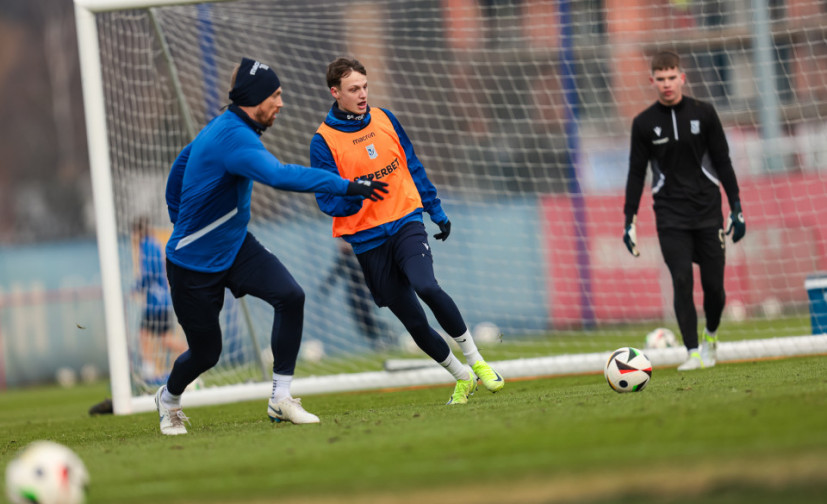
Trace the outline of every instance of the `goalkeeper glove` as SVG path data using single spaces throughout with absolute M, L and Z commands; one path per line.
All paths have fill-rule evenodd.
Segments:
M 746 226 L 742 211 L 740 202 L 735 202 L 732 206 L 730 214 L 727 220 L 726 235 L 732 234 L 732 240 L 735 244 L 745 236 Z
M 439 226 L 440 232 L 432 236 L 436 239 L 444 241 L 448 238 L 451 230 L 451 223 L 448 219 L 444 221 L 436 224 Z
M 630 220 L 628 217 L 625 226 L 625 231 L 623 237 L 624 243 L 631 254 L 636 257 L 640 255 L 637 247 L 636 224 L 636 215 L 633 215 Z
M 358 196 L 375 201 L 382 200 L 384 199 L 380 192 L 388 193 L 388 190 L 384 188 L 389 184 L 383 182 L 364 179 L 358 179 L 349 183 L 347 190 L 346 195 L 351 196 Z

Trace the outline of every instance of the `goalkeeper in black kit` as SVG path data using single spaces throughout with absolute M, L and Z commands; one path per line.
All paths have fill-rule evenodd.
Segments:
M 675 313 L 689 358 L 677 368 L 680 372 L 714 366 L 717 359 L 717 332 L 725 304 L 724 276 L 726 243 L 725 235 L 732 235 L 733 244 L 742 239 L 746 231 L 739 194 L 739 188 L 729 155 L 729 148 L 719 117 L 712 105 L 683 95 L 682 89 L 686 79 L 677 54 L 666 51 L 655 55 L 652 61 L 650 80 L 658 95 L 658 101 L 635 117 L 632 125 L 631 144 L 624 210 L 625 218 L 624 242 L 630 253 L 637 257 L 636 219 L 648 164 L 652 171 L 652 191 L 658 239 L 663 257 L 672 277 Z M 693 296 L 693 263 L 699 264 L 706 324 L 700 344 Z M 731 211 L 724 231 L 721 186 L 726 194 Z

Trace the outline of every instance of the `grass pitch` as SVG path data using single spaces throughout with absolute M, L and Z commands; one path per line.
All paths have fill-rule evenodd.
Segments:
M 0 395 L 0 466 L 4 467 L 19 449 L 35 439 L 49 439 L 68 445 L 83 458 L 92 477 L 88 503 L 415 503 L 427 502 L 522 503 L 707 502 L 716 503 L 823 502 L 827 491 L 827 358 L 818 356 L 756 362 L 724 363 L 712 369 L 680 374 L 673 368 L 656 368 L 650 385 L 641 393 L 615 394 L 600 374 L 507 382 L 505 390 L 495 395 L 480 389 L 465 407 L 444 405 L 451 391 L 448 387 L 304 397 L 304 406 L 321 417 L 322 425 L 272 424 L 266 416 L 266 400 L 193 409 L 184 407 L 192 422 L 187 436 L 162 437 L 155 413 L 118 417 L 89 417 L 86 409 L 109 393 L 105 384 L 68 389 L 44 388 L 7 391 Z

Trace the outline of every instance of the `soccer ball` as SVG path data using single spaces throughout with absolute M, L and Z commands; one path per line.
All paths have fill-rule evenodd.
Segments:
M 6 492 L 11 504 L 79 504 L 84 502 L 89 476 L 86 468 L 81 459 L 68 447 L 49 441 L 36 441 L 25 447 L 6 467 Z
M 647 386 L 652 374 L 652 366 L 650 361 L 640 350 L 630 347 L 624 347 L 613 352 L 609 358 L 604 368 L 604 376 L 613 390 L 620 393 L 641 391 Z
M 305 361 L 313 363 L 319 363 L 325 356 L 324 342 L 314 339 L 307 339 L 302 344 L 300 350 L 300 358 Z
M 502 335 L 498 326 L 491 322 L 479 322 L 474 328 L 472 332 L 473 338 L 477 344 L 481 344 L 498 343 L 502 341 Z
M 679 346 L 676 336 L 670 329 L 664 328 L 658 328 L 647 334 L 645 342 L 645 348 L 650 349 L 657 349 L 670 348 Z

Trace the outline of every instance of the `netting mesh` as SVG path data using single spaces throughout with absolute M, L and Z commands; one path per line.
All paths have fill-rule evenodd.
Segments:
M 649 190 L 645 192 L 639 217 L 640 259 L 627 255 L 620 238 L 631 119 L 656 99 L 648 81 L 648 62 L 656 50 L 673 49 L 682 54 L 690 95 L 715 103 L 728 137 L 748 225 L 747 239 L 728 250 L 726 275 L 727 309 L 721 338 L 732 339 L 811 334 L 805 277 L 825 267 L 826 226 L 827 106 L 827 6 L 814 0 L 771 2 L 768 11 L 755 11 L 747 0 L 690 2 L 487 0 L 378 1 L 312 0 L 304 2 L 227 2 L 97 14 L 118 225 L 122 240 L 122 272 L 125 286 L 135 283 L 138 250 L 131 238 L 134 221 L 145 215 L 160 238 L 170 231 L 163 195 L 167 173 L 174 158 L 196 131 L 223 110 L 231 71 L 243 55 L 271 64 L 282 79 L 285 106 L 262 141 L 282 162 L 307 164 L 309 141 L 333 101 L 324 81 L 327 63 L 341 54 L 355 56 L 367 65 L 371 106 L 390 108 L 403 123 L 454 225 L 450 240 L 433 245 L 438 280 L 457 302 L 470 328 L 484 322 L 495 329 L 478 331 L 489 360 L 607 349 L 616 344 L 642 344 L 645 333 L 658 326 L 674 327 L 670 281 L 656 240 Z M 312 195 L 281 192 L 258 185 L 254 191 L 252 232 L 286 264 L 307 293 L 303 362 L 296 371 L 302 375 L 378 368 L 386 356 L 412 350 L 401 326 L 388 311 L 375 308 L 330 234 L 330 219 L 320 213 Z M 221 364 L 205 380 L 219 382 L 266 378 L 272 311 L 259 301 L 228 299 L 223 315 L 226 342 Z M 140 329 L 143 295 L 125 294 L 136 384 L 153 381 L 141 375 Z M 700 288 L 695 297 L 702 318 Z

